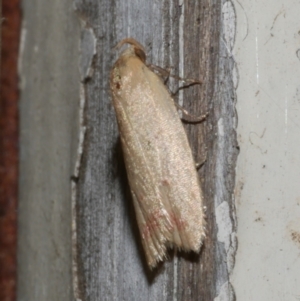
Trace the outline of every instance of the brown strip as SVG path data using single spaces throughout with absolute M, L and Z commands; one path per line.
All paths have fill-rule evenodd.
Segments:
M 16 258 L 17 224 L 17 198 L 18 176 L 18 101 L 19 97 L 18 86 L 18 77 L 17 68 L 20 32 L 21 12 L 20 14 L 19 0 L 2 0 L 2 7 L 1 49 L 1 71 L 0 104 L 0 300 L 7 301 L 11 301 L 16 300 Z

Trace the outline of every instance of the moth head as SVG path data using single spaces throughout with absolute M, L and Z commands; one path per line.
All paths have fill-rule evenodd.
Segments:
M 146 60 L 146 56 L 144 47 L 138 42 L 135 39 L 131 38 L 125 38 L 119 42 L 115 48 L 116 49 L 120 49 L 123 45 L 128 44 L 132 45 L 132 47 L 130 47 L 129 51 L 133 51 L 136 56 L 137 56 L 144 64 Z

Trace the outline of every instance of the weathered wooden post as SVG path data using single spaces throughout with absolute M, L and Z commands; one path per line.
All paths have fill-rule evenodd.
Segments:
M 24 18 L 21 60 L 21 155 L 19 241 L 19 273 L 18 300 L 73 300 L 72 286 L 77 299 L 86 300 L 233 300 L 234 294 L 229 278 L 233 267 L 236 248 L 236 225 L 234 200 L 235 166 L 238 150 L 235 131 L 236 124 L 235 95 L 233 76 L 235 66 L 231 52 L 234 41 L 234 31 L 230 30 L 236 20 L 231 2 L 219 1 L 112 1 L 108 0 L 74 1 L 52 1 L 45 3 L 33 0 L 25 0 L 23 4 Z M 193 115 L 209 112 L 207 120 L 200 124 L 185 124 L 192 150 L 196 161 L 201 161 L 206 155 L 206 161 L 199 173 L 205 197 L 207 228 L 207 235 L 200 255 L 169 252 L 171 259 L 152 272 L 148 270 L 141 245 L 121 152 L 116 121 L 109 91 L 109 73 L 117 54 L 112 48 L 124 37 L 133 37 L 146 47 L 149 62 L 165 68 L 172 67 L 173 74 L 188 78 L 202 78 L 205 84 L 180 91 L 176 100 Z M 178 85 L 176 80 L 170 79 L 171 89 L 175 90 Z M 73 225 L 73 247 L 71 237 L 71 221 Z

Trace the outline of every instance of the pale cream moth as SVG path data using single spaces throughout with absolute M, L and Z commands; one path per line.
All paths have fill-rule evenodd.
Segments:
M 116 114 L 127 173 L 142 241 L 149 267 L 154 268 L 158 262 L 165 259 L 167 248 L 176 248 L 182 250 L 199 252 L 204 236 L 205 225 L 203 207 L 203 196 L 191 150 L 186 134 L 173 101 L 161 78 L 152 71 L 145 63 L 146 56 L 144 48 L 135 40 L 131 38 L 120 41 L 118 48 L 127 43 L 131 45 L 122 52 L 112 69 L 110 81 L 113 103 Z

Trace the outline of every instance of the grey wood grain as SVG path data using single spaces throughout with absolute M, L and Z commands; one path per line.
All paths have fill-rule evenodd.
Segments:
M 230 41 L 234 42 L 234 33 L 227 29 L 228 24 L 234 29 L 234 16 L 225 20 L 224 6 L 232 5 L 230 1 L 212 0 L 161 1 L 133 0 L 124 1 L 98 0 L 76 0 L 74 4 L 79 18 L 84 25 L 82 30 L 91 29 L 97 39 L 95 56 L 92 62 L 94 71 L 90 79 L 85 79 L 84 90 L 86 104 L 84 117 L 86 130 L 81 163 L 78 175 L 76 207 L 77 251 L 76 261 L 78 266 L 79 287 L 80 293 L 78 297 L 84 300 L 234 300 L 234 293 L 229 280 L 230 273 L 233 266 L 236 247 L 235 228 L 235 209 L 233 197 L 236 159 L 238 152 L 235 130 L 236 125 L 235 96 L 233 81 L 234 61 L 231 55 L 226 34 L 231 32 Z M 209 111 L 208 119 L 201 124 L 185 124 L 196 161 L 201 161 L 206 152 L 206 162 L 199 172 L 205 197 L 207 225 L 207 237 L 200 255 L 170 252 L 170 259 L 152 272 L 148 270 L 139 237 L 132 201 L 129 190 L 119 140 L 117 126 L 109 91 L 109 72 L 116 58 L 113 48 L 124 37 L 134 37 L 146 47 L 149 62 L 164 67 L 173 67 L 172 72 L 188 78 L 204 78 L 204 84 L 187 89 L 177 95 L 176 99 L 195 116 Z M 82 54 L 88 45 L 82 39 Z M 176 81 L 171 80 L 171 89 L 175 89 L 177 85 Z

